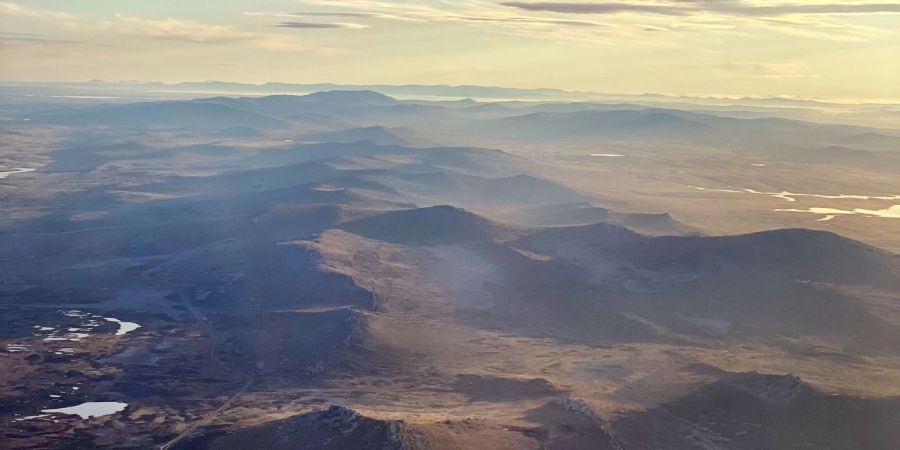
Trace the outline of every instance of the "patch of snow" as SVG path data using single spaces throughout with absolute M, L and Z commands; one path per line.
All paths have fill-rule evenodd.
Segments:
M 45 409 L 40 412 L 47 413 L 55 413 L 73 415 L 77 415 L 83 419 L 88 419 L 92 417 L 99 417 L 113 414 L 122 411 L 128 406 L 127 403 L 117 402 L 86 402 L 79 405 L 69 407 L 53 409 Z
M 758 191 L 746 188 L 740 189 L 718 189 L 706 188 L 695 186 L 687 186 L 690 188 L 703 191 L 731 193 L 747 193 L 761 195 L 765 195 L 783 199 L 792 202 L 796 201 L 796 197 L 810 197 L 828 199 L 844 199 L 867 200 L 900 200 L 900 194 L 874 196 L 850 194 L 834 194 L 836 195 L 822 194 L 796 193 L 787 191 L 775 192 L 770 192 Z
M 814 207 L 806 209 L 776 209 L 773 211 L 782 212 L 789 212 L 808 213 L 824 215 L 833 217 L 836 215 L 861 215 L 871 217 L 894 218 L 900 218 L 900 205 L 894 205 L 888 208 L 879 210 L 871 210 L 859 208 L 851 210 L 844 210 L 832 208 Z M 822 218 L 821 220 L 831 220 Z
M 37 419 L 47 417 L 50 415 L 48 414 L 42 414 L 38 415 L 27 416 L 13 420 L 16 421 L 21 421 Z
M 42 339 L 45 341 L 71 341 L 76 342 L 91 335 L 87 333 L 68 333 L 61 336 L 49 336 Z
M 22 173 L 32 172 L 37 170 L 32 168 L 12 168 L 11 170 L 5 171 L 0 171 L 0 179 L 4 179 L 11 175 Z
M 108 318 L 103 318 L 108 321 L 117 323 L 119 326 L 119 328 L 115 334 L 115 335 L 119 336 L 124 335 L 141 327 L 142 326 L 138 324 L 133 322 L 127 322 L 114 318 Z

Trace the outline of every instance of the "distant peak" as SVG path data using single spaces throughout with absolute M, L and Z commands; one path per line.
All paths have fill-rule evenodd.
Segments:
M 440 245 L 491 240 L 508 233 L 507 229 L 478 215 L 460 208 L 448 205 L 437 205 L 421 208 L 393 211 L 343 224 L 342 229 L 363 236 L 388 242 L 412 245 Z
M 308 99 L 324 100 L 329 101 L 346 101 L 376 103 L 394 103 L 398 101 L 392 97 L 370 90 L 332 90 L 328 91 L 321 91 L 303 96 Z
M 450 205 L 444 204 L 429 207 L 420 208 L 420 211 L 427 211 L 431 210 L 434 211 L 449 212 L 467 215 L 476 215 L 464 209 Z

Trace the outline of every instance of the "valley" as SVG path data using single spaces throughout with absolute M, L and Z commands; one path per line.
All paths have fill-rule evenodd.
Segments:
M 900 225 L 896 212 L 900 187 L 900 136 L 895 129 L 816 123 L 777 117 L 742 119 L 693 110 L 592 102 L 479 102 L 472 100 L 400 100 L 374 91 L 324 91 L 303 96 L 225 97 L 97 104 L 34 105 L 2 116 L 0 164 L 17 172 L 0 178 L 0 442 L 19 449 L 86 448 L 230 449 L 248 448 L 411 449 L 895 448 L 900 435 Z M 847 152 L 868 152 L 851 165 L 845 159 Z

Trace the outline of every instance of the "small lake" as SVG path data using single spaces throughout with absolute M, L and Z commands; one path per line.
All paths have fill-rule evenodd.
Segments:
M 124 410 L 128 405 L 127 403 L 117 402 L 86 402 L 81 404 L 69 407 L 53 409 L 45 409 L 40 412 L 47 414 L 58 413 L 58 414 L 77 415 L 83 419 L 88 419 L 92 417 L 99 417 L 113 414 Z
M 900 218 L 900 205 L 894 205 L 888 208 L 879 210 L 873 210 L 858 208 L 851 210 L 845 210 L 833 208 L 815 207 L 804 209 L 775 209 L 776 212 L 786 212 L 807 213 L 823 215 L 824 217 L 817 220 L 822 221 L 828 221 L 839 215 L 861 215 L 869 217 L 894 218 Z
M 864 200 L 900 200 L 900 194 L 886 195 L 868 195 L 846 194 L 824 194 L 802 193 L 796 193 L 787 191 L 773 192 L 758 191 L 753 189 L 745 188 L 733 188 L 723 189 L 707 188 L 695 186 L 687 186 L 695 190 L 725 193 L 762 195 L 782 199 L 791 202 L 795 202 L 797 197 L 805 197 L 825 199 L 841 199 Z
M 94 333 L 95 329 L 102 325 L 102 320 L 115 323 L 119 326 L 115 334 L 117 336 L 122 336 L 141 327 L 139 323 L 123 321 L 117 318 L 111 317 L 104 317 L 96 314 L 84 312 L 77 310 L 57 311 L 64 316 L 73 318 L 79 321 L 78 326 L 59 327 L 55 327 L 35 325 L 33 336 L 43 338 L 44 341 L 68 341 L 77 342 L 89 337 Z
M 128 322 L 122 321 L 118 319 L 109 317 L 103 318 L 107 321 L 116 323 L 119 325 L 119 329 L 116 331 L 115 335 L 119 336 L 124 335 L 141 327 L 142 326 L 138 324 L 133 322 Z
M 11 175 L 32 172 L 37 169 L 29 168 L 13 168 L 10 170 L 0 170 L 0 174 L 0 179 L 4 179 Z M 0 169 L 5 168 L 2 166 L 0 166 Z

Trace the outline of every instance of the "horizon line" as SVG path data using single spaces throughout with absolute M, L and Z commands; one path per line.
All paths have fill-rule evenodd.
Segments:
M 274 84 L 302 86 L 329 85 L 340 87 L 388 87 L 401 88 L 405 87 L 462 88 L 477 88 L 527 92 L 550 91 L 568 95 L 618 96 L 623 97 L 660 97 L 668 99 L 725 100 L 737 101 L 742 100 L 777 100 L 840 104 L 900 105 L 900 99 L 890 98 L 853 98 L 807 97 L 788 94 L 742 94 L 696 93 L 630 92 L 609 92 L 569 89 L 558 87 L 517 87 L 487 84 L 401 83 L 397 84 L 376 82 L 372 83 L 310 82 L 270 81 L 249 82 L 245 81 L 209 80 L 162 81 L 154 80 L 111 80 L 101 79 L 53 81 L 20 80 L 0 78 L 0 83 L 33 84 L 82 84 L 86 85 L 93 84 L 129 85 L 156 84 L 175 87 L 184 84 L 211 84 L 218 83 L 254 87 L 263 87 Z

